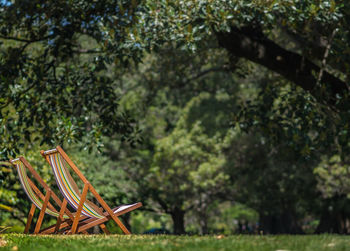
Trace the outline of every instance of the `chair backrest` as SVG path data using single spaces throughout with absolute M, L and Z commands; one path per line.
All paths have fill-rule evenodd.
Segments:
M 83 175 L 64 152 L 61 148 L 54 149 L 42 152 L 42 154 L 49 163 L 52 168 L 57 184 L 62 194 L 71 206 L 77 210 L 81 199 L 81 194 L 77 185 L 70 173 L 68 169 L 70 167 L 78 176 L 84 183 L 88 181 L 86 179 Z M 84 203 L 82 210 L 82 214 L 88 217 L 93 218 L 104 218 L 102 211 L 99 207 L 87 199 Z M 74 165 L 74 167 L 71 166 Z
M 37 181 L 45 186 L 44 188 L 48 187 L 41 178 L 39 179 L 40 176 L 35 172 L 24 158 L 25 157 L 19 157 L 19 158 L 12 160 L 10 160 L 11 164 L 16 167 L 21 185 L 23 189 L 32 203 L 40 210 L 42 209 L 43 203 L 43 196 L 40 191 L 31 180 L 27 175 L 27 169 L 32 173 L 34 177 Z M 55 217 L 59 217 L 59 212 L 50 205 L 50 209 L 48 206 L 44 212 Z M 70 218 L 65 214 L 62 216 L 65 218 Z M 41 199 L 39 195 L 41 195 Z

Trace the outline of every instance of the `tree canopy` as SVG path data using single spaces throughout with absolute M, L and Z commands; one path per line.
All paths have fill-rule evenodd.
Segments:
M 70 2 L 64 1 L 49 2 L 43 1 L 30 2 L 24 1 L 7 2 L 1 1 L 0 6 L 0 43 L 1 47 L 0 70 L 1 81 L 0 116 L 3 155 L 19 148 L 19 143 L 23 144 L 34 141 L 43 143 L 62 142 L 88 135 L 91 143 L 102 134 L 122 133 L 126 136 L 132 131 L 131 124 L 127 116 L 117 111 L 118 105 L 117 101 L 119 97 L 114 93 L 112 85 L 113 81 L 108 74 L 100 74 L 111 63 L 117 67 L 124 65 L 137 54 L 132 51 L 137 50 L 135 44 L 128 44 L 128 30 L 135 22 L 133 13 L 137 7 L 136 1 L 130 5 L 129 1 L 121 2 L 116 5 L 114 1 L 74 1 Z

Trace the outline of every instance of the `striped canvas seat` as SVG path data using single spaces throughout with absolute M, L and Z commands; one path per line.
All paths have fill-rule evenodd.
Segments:
M 43 205 L 43 200 L 39 198 L 32 188 L 31 183 L 27 175 L 26 168 L 20 158 L 11 161 L 14 166 L 15 164 L 18 173 L 21 185 L 23 189 L 32 203 L 40 210 L 42 209 Z M 52 216 L 57 217 L 59 216 L 59 212 L 55 211 L 57 210 L 52 210 L 48 208 L 46 208 L 45 213 L 46 213 Z M 69 217 L 65 214 L 64 213 L 63 218 L 68 219 Z
M 78 208 L 81 198 L 81 194 L 77 185 L 67 169 L 67 163 L 58 152 L 49 155 L 49 161 L 53 171 L 58 186 L 61 192 L 71 206 L 76 209 Z M 83 206 L 82 213 L 84 215 L 91 218 L 98 218 L 100 219 L 105 217 L 97 206 L 88 200 L 87 199 Z

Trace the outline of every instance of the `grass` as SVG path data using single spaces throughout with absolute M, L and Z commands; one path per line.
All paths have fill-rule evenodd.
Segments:
M 169 236 L 161 235 L 157 236 L 147 235 L 134 235 L 130 236 L 118 235 L 93 235 L 57 236 L 34 236 L 18 234 L 5 234 L 0 236 L 0 250 L 9 250 L 13 251 L 20 250 L 49 250 L 51 251 L 60 250 L 153 250 L 212 250 L 216 251 L 223 250 L 237 250 L 252 251 L 256 250 L 263 251 L 280 251 L 293 250 L 298 251 L 302 250 L 319 251 L 326 250 L 330 251 L 339 250 L 350 250 L 350 236 L 326 235 L 316 235 L 292 236 L 288 235 L 270 236 L 250 236 L 246 235 L 224 236 Z

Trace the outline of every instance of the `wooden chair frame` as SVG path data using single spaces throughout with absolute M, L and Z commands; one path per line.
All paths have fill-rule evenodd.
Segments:
M 61 223 L 63 220 L 63 214 L 65 213 L 69 216 L 71 221 L 73 221 L 74 217 L 72 213 L 67 209 L 62 206 L 66 204 L 65 198 L 62 202 L 58 197 L 49 187 L 43 180 L 40 176 L 28 162 L 25 158 L 21 156 L 17 159 L 13 160 L 11 158 L 10 163 L 15 167 L 14 161 L 18 160 L 22 162 L 26 169 L 28 169 L 33 176 L 45 190 L 45 195 L 42 193 L 29 177 L 27 177 L 30 186 L 38 197 L 43 201 L 42 208 L 40 209 L 38 208 L 40 211 L 36 224 L 35 229 L 33 233 L 36 234 L 40 233 L 40 230 L 45 213 L 46 209 L 48 208 L 54 211 L 54 212 L 58 212 L 54 206 L 49 202 L 51 197 L 61 209 L 64 208 L 57 219 L 57 223 L 54 225 L 46 229 L 45 233 L 57 233 L 60 229 L 64 227 Z M 26 235 L 29 231 L 33 218 L 35 211 L 37 207 L 33 202 L 27 218 L 27 221 L 24 232 Z M 68 220 L 65 221 L 68 222 Z
M 43 202 L 41 209 L 38 208 L 40 211 L 35 227 L 33 234 L 47 234 L 58 233 L 62 229 L 68 227 L 72 225 L 73 221 L 79 219 L 82 225 L 90 223 L 84 221 L 87 217 L 84 216 L 76 218 L 68 209 L 67 207 L 67 202 L 65 198 L 61 201 L 58 196 L 54 193 L 35 170 L 23 156 L 16 159 L 10 159 L 10 163 L 15 167 L 16 166 L 13 162 L 18 160 L 22 162 L 24 166 L 33 176 L 38 183 L 43 187 L 45 191 L 45 196 L 29 177 L 27 177 L 30 186 L 34 192 Z M 53 225 L 41 230 L 41 228 L 45 213 L 47 208 L 59 214 L 56 224 Z M 31 208 L 28 214 L 27 221 L 24 232 L 24 234 L 28 234 L 34 215 L 37 206 L 32 202 Z M 60 208 L 59 213 L 54 206 L 50 202 L 51 198 Z M 108 229 L 107 229 L 103 223 L 99 225 L 105 233 L 109 233 Z M 63 219 L 64 213 L 70 218 L 68 219 Z M 87 233 L 86 231 L 83 232 Z
M 84 184 L 79 203 L 79 206 L 75 209 L 77 210 L 74 218 L 71 230 L 69 233 L 74 234 L 79 233 L 97 225 L 103 224 L 105 222 L 111 219 L 120 227 L 124 234 L 131 234 L 131 233 L 120 220 L 118 217 L 119 216 L 142 206 L 141 202 L 136 203 L 133 206 L 114 214 L 114 212 L 118 207 L 112 210 L 102 198 L 91 184 L 63 150 L 59 145 L 55 149 L 47 151 L 41 151 L 42 155 L 50 165 L 49 156 L 50 154 L 59 153 L 69 166 L 76 174 Z M 90 191 L 94 197 L 102 207 L 105 211 L 106 212 L 102 212 L 105 217 L 100 219 L 90 218 L 84 221 L 84 225 L 80 226 L 79 223 L 79 219 L 81 215 L 84 204 L 87 200 L 87 195 Z

